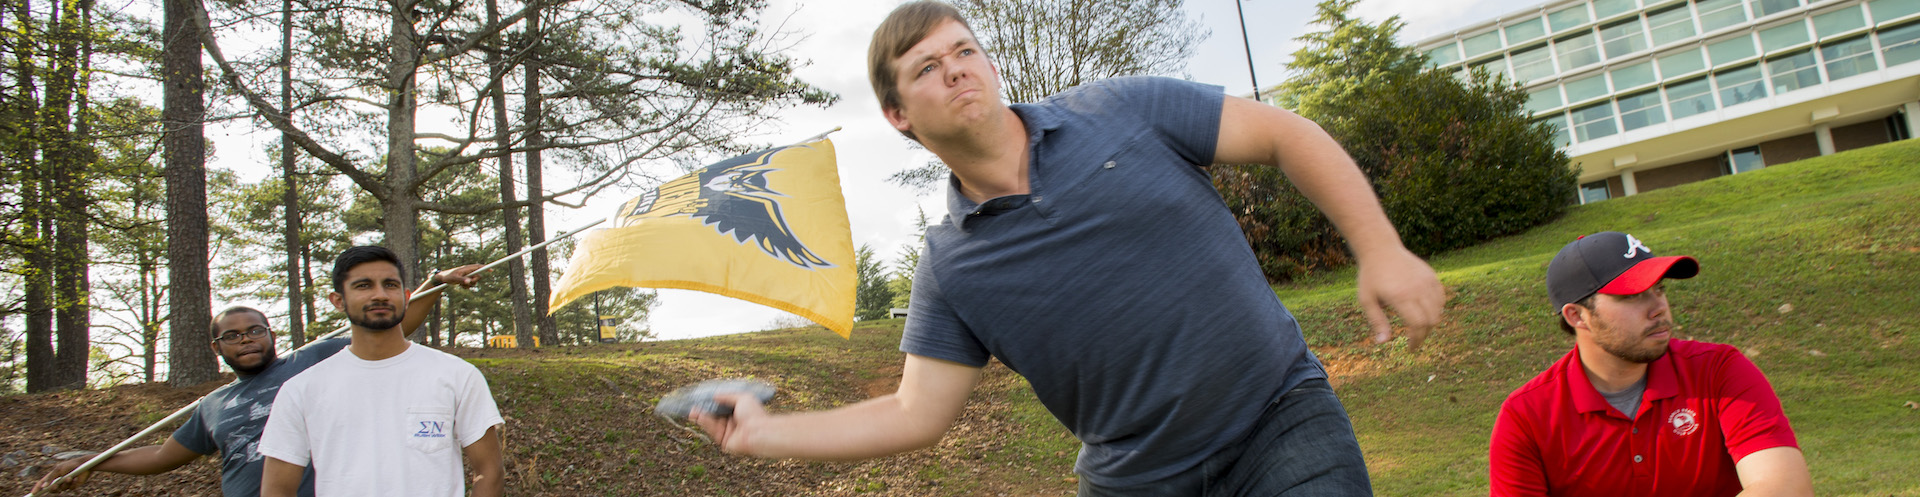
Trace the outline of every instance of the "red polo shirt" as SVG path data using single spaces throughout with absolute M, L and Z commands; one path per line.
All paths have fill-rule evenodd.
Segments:
M 1751 453 L 1773 447 L 1798 447 L 1779 401 L 1764 375 L 1736 349 L 1725 345 L 1672 340 L 1667 354 L 1648 365 L 1646 386 L 1636 418 L 1630 420 L 1607 403 L 1587 378 L 1576 348 L 1507 398 L 1497 419 L 1490 446 L 1491 495 L 1498 496 L 1596 496 L 1735 495 L 1742 490 L 1735 468 L 1736 462 Z

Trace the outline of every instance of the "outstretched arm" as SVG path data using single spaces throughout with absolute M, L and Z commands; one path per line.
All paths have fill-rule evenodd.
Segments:
M 1362 309 L 1372 326 L 1376 343 L 1391 340 L 1391 325 L 1383 308 L 1391 307 L 1402 319 L 1410 345 L 1417 345 L 1440 319 L 1445 292 L 1432 269 L 1404 247 L 1365 177 L 1342 148 L 1315 123 L 1283 109 L 1242 98 L 1225 97 L 1215 161 L 1221 164 L 1263 164 L 1279 166 L 1288 179 L 1333 222 L 1359 260 L 1358 294 Z
M 868 459 L 932 446 L 945 434 L 961 411 L 982 369 L 910 354 L 906 358 L 900 387 L 896 393 L 827 411 L 769 415 L 754 396 L 741 394 L 719 396 L 720 402 L 734 405 L 732 417 L 716 417 L 696 412 L 693 418 L 725 452 L 760 457 L 839 461 Z
M 31 493 L 39 493 L 43 488 L 53 493 L 76 488 L 84 484 L 92 471 L 101 471 L 126 474 L 149 475 L 167 472 L 187 464 L 202 455 L 191 450 L 169 437 L 163 444 L 130 449 L 116 453 L 109 459 L 93 467 L 90 471 L 75 475 L 56 486 L 48 484 L 86 463 L 92 457 L 79 457 L 62 462 L 50 470 L 35 486 Z
M 479 276 L 473 273 L 483 265 L 471 264 L 439 272 L 429 276 L 414 294 L 418 294 L 441 284 L 457 285 L 469 288 L 478 281 Z M 445 292 L 442 291 L 414 300 L 409 303 L 402 323 L 403 331 L 408 337 L 425 322 L 433 307 Z

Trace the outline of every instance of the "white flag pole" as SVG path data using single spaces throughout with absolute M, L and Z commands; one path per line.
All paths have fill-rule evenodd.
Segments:
M 99 464 L 166 426 L 186 417 L 206 398 L 203 396 L 113 447 L 96 455 L 73 471 L 50 482 L 48 486 L 56 486 L 76 474 L 89 471 Z M 605 222 L 607 218 L 602 218 L 570 231 L 558 234 L 554 238 L 499 259 L 477 269 L 472 273 L 478 273 L 486 271 L 559 241 L 569 238 Z M 337 336 L 350 330 L 350 324 L 320 336 L 301 348 Z M 409 302 L 425 297 L 444 290 L 449 285 L 443 283 L 411 296 Z M 30 493 L 25 497 L 35 497 L 36 493 Z

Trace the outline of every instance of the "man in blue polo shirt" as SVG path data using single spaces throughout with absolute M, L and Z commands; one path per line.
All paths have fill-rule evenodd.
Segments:
M 1443 290 L 1429 267 L 1403 247 L 1363 176 L 1337 144 L 1313 123 L 1276 107 L 1222 95 L 1221 88 L 1162 78 L 1121 78 L 1083 85 L 1034 104 L 1008 106 L 1000 100 L 997 72 L 957 10 L 932 1 L 903 4 L 877 29 L 869 53 L 870 76 L 888 122 L 950 165 L 949 216 L 929 231 L 914 286 L 901 348 L 907 355 L 898 392 L 827 412 L 769 415 L 752 398 L 728 396 L 736 406 L 732 417 L 694 416 L 726 451 L 757 456 L 832 460 L 867 458 L 930 446 L 951 426 L 991 357 L 1029 379 L 1043 405 L 1084 443 L 1077 465 L 1082 495 L 1371 495 L 1369 480 L 1350 422 L 1290 315 L 1267 284 L 1239 226 L 1209 181 L 1209 164 L 1275 164 L 1341 229 L 1359 260 L 1359 297 L 1380 342 L 1391 337 L 1383 303 L 1399 313 L 1416 343 L 1439 318 Z

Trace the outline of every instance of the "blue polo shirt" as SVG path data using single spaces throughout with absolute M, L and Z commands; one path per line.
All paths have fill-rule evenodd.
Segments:
M 1217 143 L 1223 97 L 1220 87 L 1163 78 L 1132 77 L 1106 80 L 1077 87 L 1035 104 L 1012 105 L 1030 135 L 1030 193 L 971 203 L 950 180 L 948 217 L 927 231 L 925 251 L 916 272 L 901 351 L 978 367 L 994 357 L 1029 380 L 1042 404 L 1084 443 L 1075 470 L 1099 486 L 1124 486 L 1151 482 L 1191 468 L 1247 433 L 1269 402 L 1301 382 L 1326 375 L 1307 348 L 1295 322 L 1268 285 L 1239 226 L 1212 185 L 1208 172 Z

